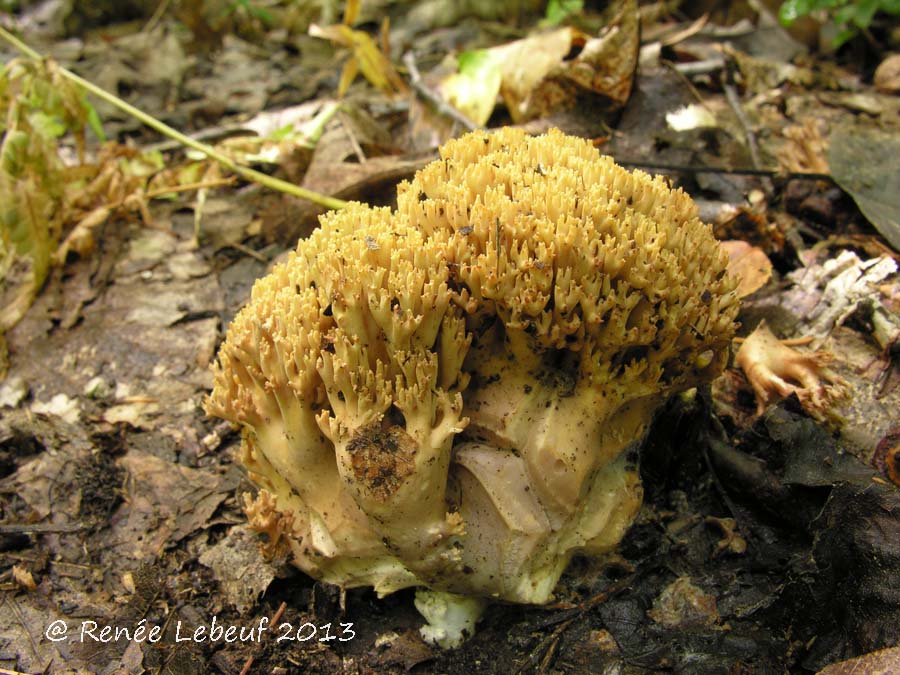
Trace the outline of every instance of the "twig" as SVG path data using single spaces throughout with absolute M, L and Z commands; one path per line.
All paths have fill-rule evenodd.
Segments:
M 207 127 L 192 133 L 189 137 L 198 142 L 214 141 L 234 135 L 245 135 L 247 132 L 247 128 L 244 124 L 230 122 L 225 124 Z M 169 139 L 170 140 L 163 140 L 143 146 L 147 151 L 167 152 L 181 148 L 182 144 L 178 141 Z
M 239 242 L 229 242 L 223 245 L 223 248 L 232 248 L 238 251 L 263 263 L 268 263 L 269 261 L 265 256 Z
M 457 109 L 450 105 L 438 94 L 425 85 L 418 70 L 413 52 L 408 50 L 403 57 L 403 62 L 407 69 L 410 79 L 410 84 L 415 91 L 434 106 L 437 112 L 452 119 L 470 131 L 483 128 L 475 123 Z
M 669 69 L 679 78 L 688 89 L 697 102 L 701 104 L 704 104 L 704 99 L 691 80 L 688 74 L 679 69 L 679 65 L 665 59 L 661 59 L 660 64 Z
M 348 118 L 347 114 L 343 111 L 339 111 L 338 116 L 341 124 L 346 133 L 350 143 L 355 153 L 360 164 L 366 163 L 367 159 L 363 150 L 356 137 Z
M 784 172 L 778 169 L 756 168 L 752 169 L 748 168 L 711 167 L 682 165 L 628 160 L 616 157 L 615 161 L 622 166 L 649 170 L 694 173 L 711 173 L 731 175 L 742 175 L 768 177 L 776 177 L 792 179 L 825 180 L 833 181 L 832 177 L 828 174 L 808 172 Z
M 203 189 L 222 187 L 233 185 L 235 181 L 232 177 L 207 181 L 204 181 L 174 186 L 158 188 L 145 193 L 144 197 L 152 199 L 160 196 Z
M 19 523 L 0 523 L 0 534 L 59 533 L 70 533 L 80 531 L 84 529 L 84 525 L 80 523 L 64 523 L 60 524 L 46 523 L 18 524 Z
M 661 36 L 658 40 L 663 47 L 669 46 L 673 46 L 691 37 L 699 32 L 706 24 L 709 17 L 709 12 L 702 14 L 698 19 L 688 26 L 684 28 L 680 28 L 668 35 Z
M 283 614 L 286 608 L 286 602 L 282 602 L 278 609 L 271 619 L 270 625 L 275 625 Z M 239 675 L 247 675 L 252 667 L 254 660 L 254 656 L 251 654 L 247 659 Z
M 515 675 L 521 675 L 529 665 L 538 665 L 538 673 L 547 672 L 552 661 L 558 650 L 559 640 L 572 623 L 581 618 L 589 611 L 609 598 L 627 588 L 632 584 L 636 575 L 632 574 L 613 583 L 584 601 L 564 610 L 568 614 L 553 631 L 550 635 L 543 639 L 527 660 L 514 671 Z
M 171 0 L 162 0 L 157 6 L 152 15 L 141 31 L 144 33 L 151 32 L 159 22 L 169 7 Z
M 760 29 L 746 21 L 729 26 L 722 26 L 713 24 L 704 26 L 698 33 L 703 36 L 720 39 L 726 39 L 743 37 L 757 33 Z
M 722 85 L 727 100 L 743 129 L 745 137 L 747 141 L 752 163 L 755 169 L 760 169 L 761 165 L 756 137 L 752 129 L 749 121 L 743 109 L 736 89 L 733 84 L 726 82 Z
M 789 346 L 804 346 L 809 344 L 815 340 L 815 338 L 811 336 L 804 336 L 804 337 L 781 339 L 778 340 L 782 345 Z M 732 340 L 734 344 L 738 344 L 739 345 L 746 341 L 746 337 L 734 337 Z
M 673 64 L 673 69 L 682 74 L 688 76 L 706 74 L 721 70 L 725 65 L 724 59 L 720 58 L 712 58 L 710 59 L 692 62 Z
M 340 209 L 347 205 L 345 201 L 308 190 L 288 182 L 238 164 L 231 158 L 212 147 L 197 141 L 171 127 L 65 68 L 60 67 L 59 72 L 66 78 L 79 85 L 92 94 L 132 116 L 151 128 L 168 137 L 175 139 L 183 145 L 198 151 L 249 181 L 261 184 L 272 189 L 313 202 L 332 209 Z M 25 55 L 36 60 L 42 60 L 43 56 L 0 26 L 0 36 Z

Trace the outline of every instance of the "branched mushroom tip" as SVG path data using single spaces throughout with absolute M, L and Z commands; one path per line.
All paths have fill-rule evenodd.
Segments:
M 757 414 L 761 414 L 771 404 L 792 394 L 797 396 L 803 408 L 816 419 L 825 420 L 834 415 L 833 408 L 849 397 L 849 384 L 827 367 L 833 361 L 833 355 L 825 351 L 800 352 L 785 344 L 776 337 L 763 320 L 745 340 L 736 354 L 735 361 L 743 371 L 753 389 L 757 402 Z
M 291 257 L 255 285 L 250 302 L 234 319 L 220 353 L 207 411 L 243 425 L 243 461 L 261 490 L 258 504 L 247 512 L 270 537 L 289 544 L 295 564 L 316 578 L 346 587 L 373 586 L 380 595 L 413 586 L 444 593 L 433 598 L 488 598 L 523 603 L 546 603 L 573 553 L 602 553 L 616 546 L 638 510 L 642 495 L 633 453 L 654 408 L 668 395 L 710 380 L 724 368 L 738 306 L 734 280 L 726 274 L 726 259 L 687 194 L 643 173 L 625 171 L 586 142 L 554 130 L 535 138 L 513 128 L 490 133 L 474 132 L 443 146 L 440 157 L 399 188 L 396 211 L 357 204 L 323 217 L 321 227 L 300 243 Z M 479 601 L 459 611 L 431 612 L 429 634 L 449 643 L 471 627 L 447 627 L 442 617 L 475 616 Z

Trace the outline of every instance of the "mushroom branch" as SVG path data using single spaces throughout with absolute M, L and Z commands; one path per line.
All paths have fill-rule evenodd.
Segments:
M 688 196 L 639 171 L 632 173 L 601 156 L 589 143 L 554 130 L 536 138 L 509 127 L 490 134 L 479 130 L 444 145 L 438 159 L 399 186 L 396 210 L 355 205 L 324 216 L 320 227 L 253 289 L 250 303 L 235 317 L 219 355 L 207 411 L 243 426 L 243 460 L 261 491 L 247 508 L 252 524 L 290 552 L 296 565 L 316 578 L 346 587 L 371 585 L 380 594 L 418 586 L 417 605 L 429 622 L 422 634 L 443 646 L 452 646 L 471 633 L 486 599 L 545 604 L 574 553 L 598 554 L 614 549 L 636 515 L 642 499 L 636 452 L 654 409 L 670 395 L 712 380 L 725 366 L 738 308 L 735 280 L 726 274 L 726 258 Z
M 59 68 L 59 72 L 66 78 L 78 85 L 88 92 L 114 106 L 151 128 L 183 145 L 199 152 L 249 181 L 263 185 L 271 189 L 313 202 L 330 209 L 341 209 L 347 204 L 342 200 L 318 193 L 239 164 L 235 160 L 212 147 L 182 133 L 89 81 L 64 68 Z M 43 56 L 0 26 L 0 37 L 31 59 L 42 60 Z

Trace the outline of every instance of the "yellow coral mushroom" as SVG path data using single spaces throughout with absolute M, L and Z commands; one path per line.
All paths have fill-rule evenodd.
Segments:
M 443 146 L 440 157 L 399 188 L 397 211 L 355 205 L 324 217 L 321 225 L 286 261 L 256 283 L 249 304 L 236 316 L 221 349 L 207 411 L 243 425 L 243 460 L 262 491 L 247 510 L 253 524 L 292 547 L 294 563 L 314 577 L 346 587 L 368 585 L 383 595 L 411 585 L 428 589 L 416 602 L 434 623 L 425 633 L 445 646 L 455 644 L 473 625 L 482 597 L 524 603 L 545 603 L 574 552 L 600 553 L 616 546 L 639 508 L 642 494 L 633 452 L 654 409 L 668 395 L 712 379 L 724 367 L 738 307 L 734 280 L 726 274 L 726 258 L 688 196 L 640 172 L 628 173 L 585 141 L 554 131 L 534 138 L 512 128 L 489 134 L 477 131 Z

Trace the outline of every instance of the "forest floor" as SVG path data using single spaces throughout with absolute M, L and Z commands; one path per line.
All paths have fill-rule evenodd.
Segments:
M 81 166 L 81 203 L 70 195 L 59 239 L 70 243 L 20 320 L 5 333 L 6 375 L 0 383 L 0 673 L 447 673 L 839 673 L 866 666 L 900 673 L 900 387 L 900 254 L 900 110 L 897 29 L 879 22 L 832 54 L 808 30 L 787 33 L 758 2 L 740 2 L 704 13 L 618 2 L 604 13 L 576 12 L 560 25 L 547 27 L 543 5 L 487 3 L 467 14 L 463 3 L 366 3 L 349 29 L 329 2 L 164 3 L 142 14 L 139 3 L 29 2 L 1 22 L 37 50 L 142 110 L 260 170 L 325 195 L 391 205 L 397 184 L 436 156 L 436 147 L 471 123 L 492 127 L 517 124 L 536 134 L 552 126 L 588 139 L 625 166 L 662 174 L 691 194 L 745 278 L 741 336 L 747 337 L 763 319 L 778 337 L 810 340 L 771 368 L 816 349 L 832 354 L 828 371 L 815 376 L 842 382 L 851 395 L 816 405 L 803 385 L 760 415 L 748 376 L 733 363 L 711 389 L 671 400 L 657 416 L 641 451 L 646 503 L 614 556 L 572 561 L 549 607 L 490 606 L 471 641 L 445 652 L 423 643 L 410 590 L 381 599 L 365 588 L 341 592 L 260 554 L 257 535 L 245 525 L 242 495 L 254 490 L 239 462 L 239 432 L 202 412 L 213 381 L 210 368 L 229 321 L 248 298 L 251 284 L 313 227 L 324 208 L 245 180 L 160 135 L 105 101 L 91 98 L 111 146 L 90 139 L 81 165 L 69 135 L 60 141 L 69 168 Z M 243 628 L 237 639 L 195 639 L 194 629 Z M 481 66 L 451 79 L 460 53 L 481 55 Z M 452 98 L 467 120 L 426 99 L 429 92 Z M 164 185 L 203 186 L 172 194 L 153 193 L 159 177 Z M 4 63 L 22 55 L 0 43 Z M 353 82 L 347 61 L 364 64 Z

